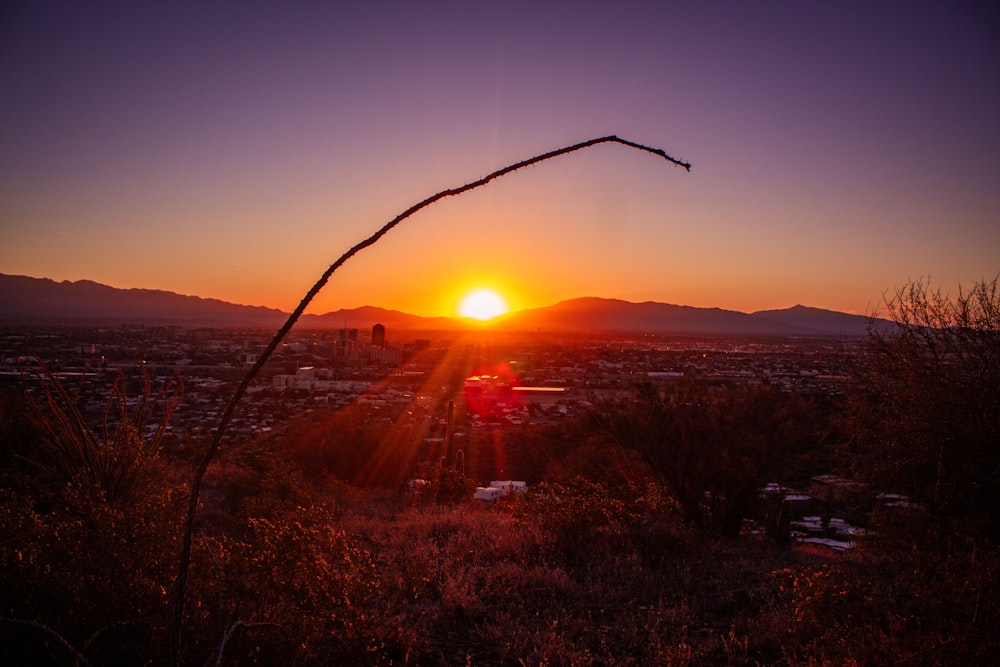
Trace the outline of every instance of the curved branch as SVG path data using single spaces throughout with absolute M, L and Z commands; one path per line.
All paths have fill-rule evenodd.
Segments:
M 690 172 L 691 164 L 668 155 L 664 150 L 626 140 L 613 135 L 593 139 L 547 152 L 512 164 L 497 170 L 482 178 L 462 186 L 441 191 L 413 205 L 398 215 L 369 237 L 355 245 L 338 258 L 323 274 L 306 294 L 242 380 L 224 412 L 213 438 L 195 473 L 184 529 L 183 541 L 176 587 L 172 637 L 175 665 L 178 657 L 186 585 L 189 568 L 193 521 L 197 509 L 202 481 L 209 465 L 214 458 L 237 406 L 252 381 L 313 299 L 326 284 L 334 272 L 357 253 L 373 245 L 401 222 L 419 211 L 444 198 L 455 196 L 487 184 L 502 176 L 549 159 L 604 143 L 615 143 L 656 155 Z
M 74 660 L 74 664 L 85 667 L 89 666 L 89 662 L 81 652 L 80 652 L 58 633 L 52 629 L 40 623 L 31 621 L 8 617 L 0 617 L 0 624 L 6 624 L 22 626 L 37 630 L 46 636 L 52 639 L 70 653 Z

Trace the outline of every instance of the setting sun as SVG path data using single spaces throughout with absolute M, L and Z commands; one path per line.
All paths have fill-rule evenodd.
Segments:
M 507 312 L 508 308 L 506 301 L 493 289 L 481 288 L 468 293 L 460 302 L 458 310 L 462 317 L 484 321 L 492 319 Z

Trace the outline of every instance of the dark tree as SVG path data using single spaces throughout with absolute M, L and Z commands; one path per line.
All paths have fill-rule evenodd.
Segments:
M 872 320 L 866 348 L 851 394 L 851 426 L 854 437 L 850 454 L 859 474 L 885 490 L 905 492 L 943 518 L 982 520 L 995 536 L 999 525 L 995 512 L 1000 497 L 998 485 L 1000 470 L 1000 298 L 995 277 L 953 297 L 931 288 L 927 280 L 912 281 L 884 299 L 890 325 Z
M 786 470 L 796 453 L 815 445 L 824 432 L 819 411 L 803 397 L 782 392 L 772 386 L 711 385 L 691 382 L 661 390 L 650 384 L 639 386 L 632 401 L 602 406 L 592 413 L 593 427 L 620 450 L 623 458 L 640 459 L 654 476 L 667 484 L 679 504 L 688 523 L 695 526 L 712 528 L 729 537 L 738 536 L 743 521 L 755 508 L 760 488 L 773 475 Z

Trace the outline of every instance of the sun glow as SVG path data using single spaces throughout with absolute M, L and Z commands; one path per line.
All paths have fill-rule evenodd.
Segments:
M 462 298 L 458 308 L 459 314 L 463 317 L 483 321 L 492 319 L 507 312 L 508 306 L 504 298 L 494 290 L 486 288 L 481 288 L 472 291 Z

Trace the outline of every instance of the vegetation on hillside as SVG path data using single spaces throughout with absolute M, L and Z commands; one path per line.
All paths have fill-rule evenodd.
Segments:
M 682 382 L 664 390 L 642 384 L 630 399 L 595 403 L 593 410 L 556 424 L 507 430 L 486 442 L 469 441 L 463 469 L 427 445 L 411 443 L 402 464 L 382 457 L 381 440 L 405 445 L 409 431 L 376 426 L 352 409 L 274 437 L 225 447 L 205 473 L 178 658 L 182 664 L 521 665 L 983 664 L 996 661 L 1000 565 L 996 529 L 998 308 L 995 280 L 951 299 L 915 283 L 887 301 L 898 328 L 873 330 L 846 400 L 720 383 Z M 172 659 L 172 591 L 193 465 L 207 444 L 171 440 L 163 432 L 176 394 L 123 380 L 97 423 L 76 412 L 77 396 L 44 371 L 25 380 L 48 390 L 0 399 L 0 657 L 6 665 L 164 664 Z M 745 529 L 767 480 L 795 484 L 835 464 L 837 454 L 876 490 L 906 492 L 912 501 L 901 508 L 871 504 L 867 537 L 846 553 L 780 544 Z M 529 492 L 487 506 L 471 501 L 466 486 L 499 470 L 498 450 L 505 464 L 537 471 Z M 414 493 L 398 480 L 420 475 L 430 482 L 427 492 Z

